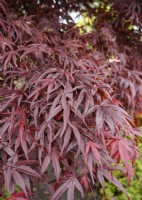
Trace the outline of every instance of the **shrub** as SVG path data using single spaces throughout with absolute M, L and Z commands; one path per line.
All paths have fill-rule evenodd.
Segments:
M 78 29 L 74 27 L 71 23 L 65 24 L 61 23 L 60 14 L 56 16 L 52 15 L 52 9 L 49 13 L 53 18 L 45 19 L 40 12 L 35 16 L 22 16 L 22 12 L 29 12 L 26 10 L 17 10 L 17 6 L 15 3 L 15 9 L 17 13 L 13 13 L 4 1 L 0 0 L 0 25 L 1 29 L 0 34 L 0 82 L 1 86 L 0 91 L 0 122 L 1 126 L 0 133 L 0 146 L 1 150 L 0 155 L 0 187 L 2 196 L 4 187 L 11 195 L 10 200 L 23 200 L 29 197 L 35 186 L 36 188 L 40 181 L 46 184 L 52 200 L 56 200 L 62 197 L 63 193 L 67 192 L 67 199 L 73 199 L 75 190 L 79 191 L 82 199 L 84 194 L 90 190 L 92 186 L 96 187 L 99 181 L 104 191 L 104 180 L 108 180 L 118 187 L 127 195 L 125 190 L 121 183 L 117 180 L 113 174 L 114 171 L 121 171 L 130 181 L 130 176 L 134 174 L 132 166 L 137 156 L 137 137 L 139 134 L 126 111 L 122 107 L 114 95 L 117 90 L 115 88 L 120 81 L 119 91 L 124 86 L 123 92 L 125 93 L 130 81 L 122 79 L 115 80 L 122 64 L 118 70 L 116 65 L 111 65 L 107 58 L 110 53 L 108 50 L 111 46 L 115 50 L 115 44 L 111 37 L 111 30 L 102 28 L 96 44 L 98 47 L 94 49 L 94 41 L 91 35 L 81 35 Z M 17 185 L 21 188 L 22 192 L 14 192 Z M 70 22 L 65 12 L 63 18 Z M 92 38 L 92 48 L 88 45 Z M 125 63 L 125 60 L 120 53 L 119 55 Z M 120 160 L 122 160 L 123 166 L 119 165 Z M 55 4 L 52 8 L 56 8 L 56 2 L 51 2 Z M 126 72 L 125 66 L 121 72 Z M 47 7 L 42 4 L 41 9 Z M 125 94 L 129 99 L 131 95 Z M 103 42 L 97 45 L 98 41 Z M 133 94 L 134 90 L 129 89 Z M 41 4 L 37 2 L 35 5 Z

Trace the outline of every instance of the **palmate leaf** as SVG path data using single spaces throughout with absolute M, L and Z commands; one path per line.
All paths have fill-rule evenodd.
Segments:
M 109 141 L 107 145 L 109 145 L 110 149 L 110 153 L 111 157 L 114 157 L 118 162 L 121 159 L 124 163 L 126 167 L 127 173 L 133 175 L 134 175 L 133 171 L 129 163 L 130 161 L 134 159 L 135 160 L 137 156 L 138 152 L 137 151 L 133 145 L 133 144 L 130 140 L 129 142 L 122 138 L 116 138 L 118 139 L 113 139 Z
M 128 115 L 122 108 L 112 104 L 108 104 L 107 101 L 103 101 L 101 105 L 98 105 L 91 108 L 88 111 L 86 115 L 90 115 L 91 113 L 96 112 L 96 127 L 101 130 L 101 129 L 105 128 L 106 125 L 106 123 L 109 129 L 114 134 L 116 130 L 117 130 L 119 126 L 121 127 L 128 126 L 128 128 L 130 127 L 130 123 L 131 121 Z
M 29 177 L 27 175 L 36 177 L 40 177 L 40 176 L 36 171 L 32 170 L 32 168 L 28 166 L 22 165 L 18 165 L 20 166 L 14 165 L 16 166 L 10 165 L 12 166 L 8 166 L 4 172 L 5 172 L 5 184 L 7 189 L 10 194 L 12 194 L 14 192 L 15 188 L 14 189 L 15 183 L 24 191 L 24 192 L 27 197 L 28 192 L 27 194 L 27 188 L 28 190 L 30 189 L 29 186 Z M 25 175 L 27 176 L 23 176 L 23 172 Z M 27 163 L 28 165 L 28 162 Z
M 69 200 L 73 200 L 74 198 L 74 192 L 75 188 L 81 193 L 82 199 L 84 196 L 84 195 L 82 187 L 77 178 L 73 177 L 72 177 L 68 179 L 62 184 L 62 185 L 55 193 L 52 197 L 51 199 L 54 200 L 58 200 L 59 198 L 60 197 L 61 197 L 64 192 L 67 191 L 67 199 Z
M 91 150 L 94 156 L 100 165 L 102 166 L 102 164 L 100 154 L 98 150 L 101 149 L 102 149 L 99 145 L 94 143 L 95 142 L 89 141 L 91 142 L 87 142 L 86 149 L 86 156 L 88 154 L 90 150 Z
M 81 177 L 81 179 L 80 184 L 81 182 L 82 186 L 83 184 L 87 193 L 90 187 L 91 180 L 86 176 L 82 176 L 84 177 Z
M 123 186 L 112 174 L 113 173 L 111 173 L 107 170 L 105 169 L 101 170 L 103 169 L 98 169 L 97 175 L 100 183 L 101 183 L 103 190 L 105 188 L 104 183 L 104 178 L 105 178 L 115 185 L 122 191 L 124 192 L 122 193 L 125 193 L 128 198 L 129 200 L 129 198 L 126 191 Z
M 14 43 L 9 39 L 1 36 L 0 39 L 1 44 L 0 45 L 1 45 L 1 49 L 5 52 L 5 51 L 7 47 L 8 47 L 12 52 Z M 2 57 L 1 56 L 1 58 L 2 58 Z

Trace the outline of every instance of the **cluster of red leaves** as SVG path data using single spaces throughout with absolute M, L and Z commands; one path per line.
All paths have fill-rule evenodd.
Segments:
M 11 200 L 24 200 L 33 189 L 33 185 L 37 185 L 39 181 L 46 182 L 52 200 L 58 200 L 66 190 L 68 200 L 74 199 L 74 192 L 76 188 L 80 193 L 82 198 L 84 198 L 84 188 L 87 192 L 98 180 L 104 189 L 104 180 L 107 179 L 117 186 L 125 193 L 126 192 L 122 185 L 113 175 L 112 171 L 121 170 L 129 178 L 133 173 L 132 164 L 137 156 L 136 138 L 138 134 L 134 129 L 133 125 L 126 111 L 119 107 L 112 96 L 113 88 L 110 82 L 111 70 L 108 69 L 109 63 L 103 54 L 96 50 L 92 51 L 88 50 L 87 44 L 88 38 L 81 36 L 77 30 L 66 25 L 60 24 L 55 28 L 49 20 L 42 19 L 35 25 L 31 17 L 25 18 L 18 18 L 17 15 L 9 11 L 5 2 L 0 0 L 0 86 L 0 147 L 1 151 L 0 156 L 0 185 L 1 193 L 4 185 L 12 196 Z M 15 190 L 15 185 L 18 185 L 25 194 L 23 197 L 13 194 Z M 120 158 L 124 164 L 124 169 L 119 166 Z M 123 78 L 119 83 L 123 85 Z M 112 78 L 112 82 L 116 80 Z
M 124 1 L 118 0 L 114 0 L 110 1 L 101 1 L 98 7 L 93 7 L 91 11 L 88 7 L 88 14 L 90 17 L 97 16 L 92 26 L 93 30 L 87 42 L 99 51 L 104 54 L 109 63 L 108 67 L 111 72 L 110 83 L 114 90 L 115 99 L 117 98 L 133 118 L 136 112 L 142 112 L 141 100 L 142 102 L 142 72 L 141 67 L 142 60 L 141 56 L 142 52 L 141 31 L 142 15 L 142 4 L 140 0 L 128 0 Z M 114 78 L 112 81 L 112 76 Z

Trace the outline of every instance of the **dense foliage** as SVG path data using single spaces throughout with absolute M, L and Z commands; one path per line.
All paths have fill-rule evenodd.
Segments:
M 142 194 L 141 186 L 142 182 L 142 167 L 141 162 L 142 164 L 142 159 L 140 158 L 136 160 L 135 169 L 135 177 L 133 177 L 130 184 L 128 184 L 126 177 L 121 175 L 119 172 L 115 172 L 116 177 L 119 179 L 124 186 L 127 191 L 128 194 L 131 200 L 138 199 L 136 200 L 141 200 Z M 122 192 L 116 187 L 108 182 L 107 182 L 105 186 L 105 190 L 107 198 L 110 200 L 127 200 L 127 199 L 126 195 Z M 103 196 L 103 192 L 101 188 L 100 191 L 100 192 L 102 195 L 100 199 L 104 199 Z M 142 146 L 140 142 L 139 144 L 139 148 L 141 152 L 142 149 Z
M 122 4 L 122 9 L 117 1 L 110 3 L 106 1 L 51 1 L 28 1 L 24 0 L 18 1 L 6 1 L 0 0 L 0 117 L 0 190 L 2 196 L 5 189 L 11 194 L 10 200 L 24 200 L 30 197 L 34 187 L 38 185 L 40 181 L 46 184 L 52 200 L 58 200 L 66 191 L 68 200 L 74 199 L 74 191 L 79 190 L 82 200 L 88 191 L 92 191 L 99 184 L 105 189 L 105 178 L 118 187 L 127 195 L 123 186 L 113 175 L 113 171 L 121 171 L 129 180 L 134 173 L 132 165 L 138 155 L 137 144 L 137 138 L 140 134 L 136 129 L 127 112 L 133 116 L 136 111 L 141 111 L 142 107 L 140 103 L 142 98 L 141 48 L 140 33 L 133 30 L 134 25 L 140 28 L 141 6 L 138 2 L 129 1 L 129 6 Z M 89 16 L 96 15 L 92 25 L 92 33 L 87 33 L 83 29 L 81 35 L 79 30 L 74 24 L 69 14 L 72 10 Z M 16 185 L 24 192 L 15 193 Z

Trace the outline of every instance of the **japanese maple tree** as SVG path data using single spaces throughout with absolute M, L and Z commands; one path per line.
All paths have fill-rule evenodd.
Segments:
M 118 187 L 127 195 L 127 193 L 122 185 L 112 173 L 120 169 L 130 182 L 130 177 L 134 175 L 133 165 L 138 154 L 137 143 L 139 134 L 131 118 L 136 111 L 141 111 L 142 89 L 141 52 L 142 46 L 139 31 L 135 32 L 133 26 L 141 27 L 141 2 L 129 1 L 129 6 L 124 4 L 120 5 L 118 1 L 77 1 L 56 1 L 52 0 L 28 1 L 24 0 L 18 1 L 0 1 L 0 124 L 0 192 L 3 197 L 3 187 L 11 194 L 10 200 L 24 200 L 29 198 L 34 188 L 41 182 L 46 184 L 51 200 L 59 200 L 66 191 L 68 200 L 74 200 L 74 191 L 79 190 L 82 200 L 86 193 L 96 187 L 98 182 L 105 191 L 105 178 Z M 85 32 L 81 34 L 79 29 L 75 25 L 70 15 L 73 10 L 82 14 L 86 13 L 89 17 L 96 16 L 90 33 Z M 16 185 L 20 188 L 21 192 L 15 193 Z

